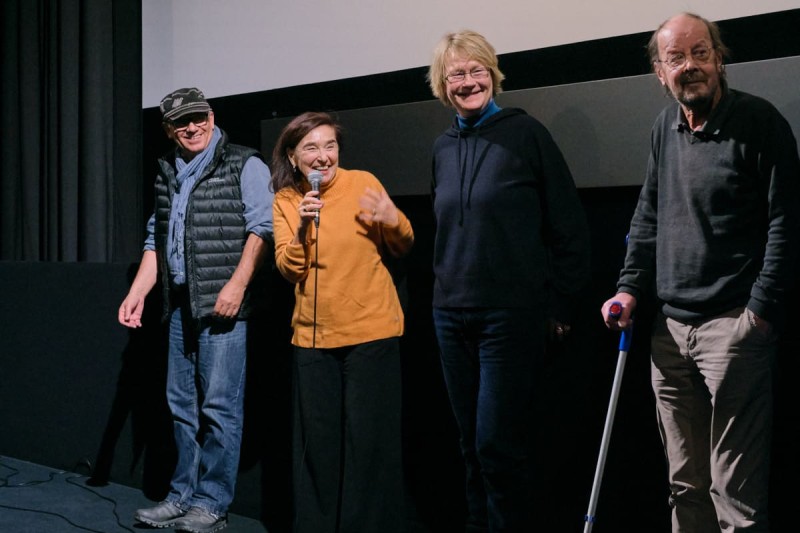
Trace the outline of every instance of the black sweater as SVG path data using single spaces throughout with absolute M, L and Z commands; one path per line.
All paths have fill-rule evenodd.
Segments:
M 572 177 L 560 151 L 543 125 L 520 109 L 502 109 L 476 128 L 459 129 L 456 123 L 435 141 L 433 161 L 433 200 L 436 228 L 434 255 L 435 279 L 433 301 L 434 307 L 528 307 L 549 304 L 549 315 L 567 322 L 574 297 L 585 286 L 589 276 L 589 241 L 587 224 Z
M 686 125 L 677 102 L 666 108 L 656 120 L 651 137 L 652 148 L 646 178 L 631 225 L 627 257 L 618 285 L 619 289 L 637 297 L 646 296 L 654 285 L 666 316 L 685 321 L 714 316 L 745 305 L 762 318 L 780 324 L 785 296 L 795 278 L 800 210 L 800 166 L 795 138 L 788 123 L 769 102 L 748 94 L 731 90 L 724 95 L 701 131 L 692 133 Z

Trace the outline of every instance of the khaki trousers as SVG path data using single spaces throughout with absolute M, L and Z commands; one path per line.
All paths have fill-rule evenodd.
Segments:
M 652 340 L 652 384 L 655 395 L 659 427 L 668 463 L 673 533 L 769 532 L 767 508 L 772 416 L 772 372 L 776 341 L 775 333 L 764 334 L 751 325 L 747 308 L 737 308 L 727 313 L 695 323 L 682 323 L 662 315 L 656 318 Z

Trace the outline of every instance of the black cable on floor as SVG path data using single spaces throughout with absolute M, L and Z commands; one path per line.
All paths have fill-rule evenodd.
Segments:
M 117 524 L 123 529 L 132 533 L 136 533 L 134 530 L 127 527 L 123 524 L 117 510 L 118 503 L 115 499 L 102 495 L 90 487 L 73 482 L 70 480 L 82 478 L 83 476 L 78 475 L 65 478 L 65 482 L 69 484 L 87 491 L 112 504 L 112 511 L 115 517 Z
M 76 528 L 93 533 L 109 533 L 106 531 L 97 530 L 82 526 L 75 523 L 65 516 L 58 513 L 37 509 L 31 509 L 15 506 L 9 506 L 0 504 L 0 508 L 8 509 L 10 510 L 28 512 L 36 514 L 53 516 L 61 519 Z M 134 531 L 127 528 L 128 531 Z
M 0 461 L 0 466 L 12 471 L 10 474 L 0 479 L 0 488 L 10 489 L 13 488 L 25 488 L 52 482 L 57 475 L 65 474 L 65 471 L 58 471 L 50 472 L 48 480 L 33 480 L 26 482 L 12 485 L 8 482 L 12 477 L 20 473 L 20 470 Z M 137 533 L 135 530 L 131 529 L 123 524 L 117 511 L 118 502 L 112 498 L 107 497 L 86 486 L 81 485 L 70 480 L 81 478 L 85 476 L 78 475 L 64 478 L 65 483 L 82 489 L 92 493 L 99 498 L 112 504 L 112 511 L 119 527 L 132 533 Z M 108 532 L 93 529 L 79 525 L 73 522 L 67 517 L 61 514 L 49 511 L 38 509 L 32 509 L 23 507 L 0 504 L 0 508 L 25 512 L 35 513 L 57 517 L 77 528 L 86 531 L 94 533 L 106 533 Z
M 6 468 L 13 471 L 12 473 L 5 477 L 0 479 L 0 488 L 19 488 L 32 486 L 52 482 L 56 475 L 62 474 L 65 472 L 50 472 L 48 480 L 33 480 L 13 485 L 9 484 L 9 480 L 14 476 L 20 473 L 19 469 L 13 467 L 0 461 L 0 467 Z

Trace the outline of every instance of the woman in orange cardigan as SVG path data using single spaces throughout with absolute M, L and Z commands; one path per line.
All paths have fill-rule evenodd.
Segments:
M 413 231 L 407 217 L 396 207 L 376 177 L 367 172 L 339 168 L 340 126 L 328 113 L 306 113 L 293 119 L 283 130 L 273 151 L 274 227 L 277 266 L 282 275 L 295 285 L 295 306 L 292 319 L 294 353 L 293 452 L 294 533 L 402 532 L 404 527 L 400 423 L 401 405 L 399 338 L 404 330 L 404 317 L 393 280 L 382 259 L 387 254 L 398 257 L 408 252 L 413 243 Z M 319 192 L 309 184 L 309 175 L 319 180 Z

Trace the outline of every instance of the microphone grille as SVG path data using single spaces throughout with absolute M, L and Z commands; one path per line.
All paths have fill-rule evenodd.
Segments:
M 321 172 L 317 171 L 312 171 L 308 174 L 307 178 L 312 187 L 316 186 L 317 187 L 319 186 L 322 180 L 323 176 Z

